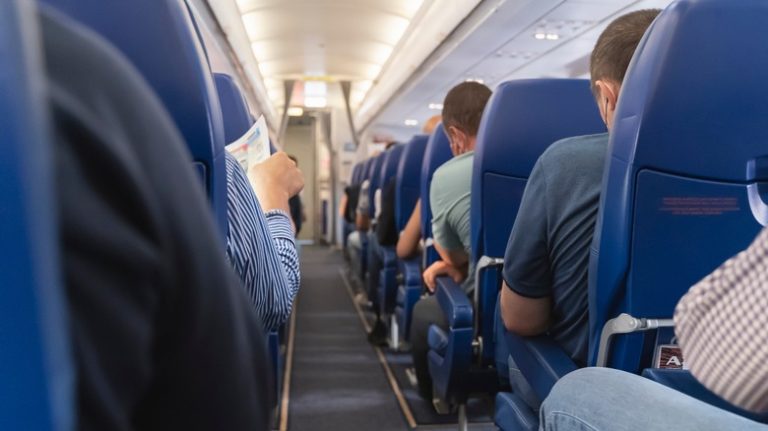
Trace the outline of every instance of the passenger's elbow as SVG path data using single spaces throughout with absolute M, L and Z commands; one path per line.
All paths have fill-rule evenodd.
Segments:
M 408 259 L 412 256 L 414 251 L 412 247 L 405 243 L 405 241 L 399 240 L 396 246 L 396 254 L 399 259 Z
M 535 336 L 543 334 L 548 329 L 548 325 L 546 323 L 532 322 L 517 318 L 507 317 L 505 316 L 503 320 L 506 330 L 520 336 Z

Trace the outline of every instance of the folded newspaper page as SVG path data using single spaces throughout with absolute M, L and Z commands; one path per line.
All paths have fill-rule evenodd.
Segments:
M 247 174 L 249 171 L 250 167 L 263 161 L 270 157 L 270 152 L 269 137 L 265 119 L 262 114 L 251 128 L 242 136 L 237 140 L 227 145 L 226 150 L 230 152 L 238 161 Z

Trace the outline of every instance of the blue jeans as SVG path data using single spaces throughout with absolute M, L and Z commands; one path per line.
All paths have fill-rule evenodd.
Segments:
M 751 430 L 768 431 L 768 425 L 764 425 L 712 406 L 679 392 L 639 376 L 608 368 L 585 368 L 573 372 L 561 379 L 541 406 L 540 415 L 540 430 L 631 431 L 658 431 Z

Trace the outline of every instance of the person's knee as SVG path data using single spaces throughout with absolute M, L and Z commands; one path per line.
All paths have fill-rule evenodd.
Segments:
M 635 377 L 624 372 L 608 368 L 590 367 L 576 370 L 566 375 L 557 382 L 541 406 L 542 415 L 551 410 L 557 410 L 565 406 L 575 407 L 580 402 L 589 402 L 593 399 L 600 399 L 607 393 L 611 393 L 627 386 L 627 377 Z

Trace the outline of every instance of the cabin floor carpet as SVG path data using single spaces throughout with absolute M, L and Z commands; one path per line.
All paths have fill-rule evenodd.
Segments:
M 306 246 L 301 250 L 302 272 L 302 285 L 298 297 L 288 420 L 288 429 L 293 431 L 404 430 L 408 428 L 373 348 L 367 342 L 364 330 L 338 270 L 343 261 L 340 253 L 324 247 Z

